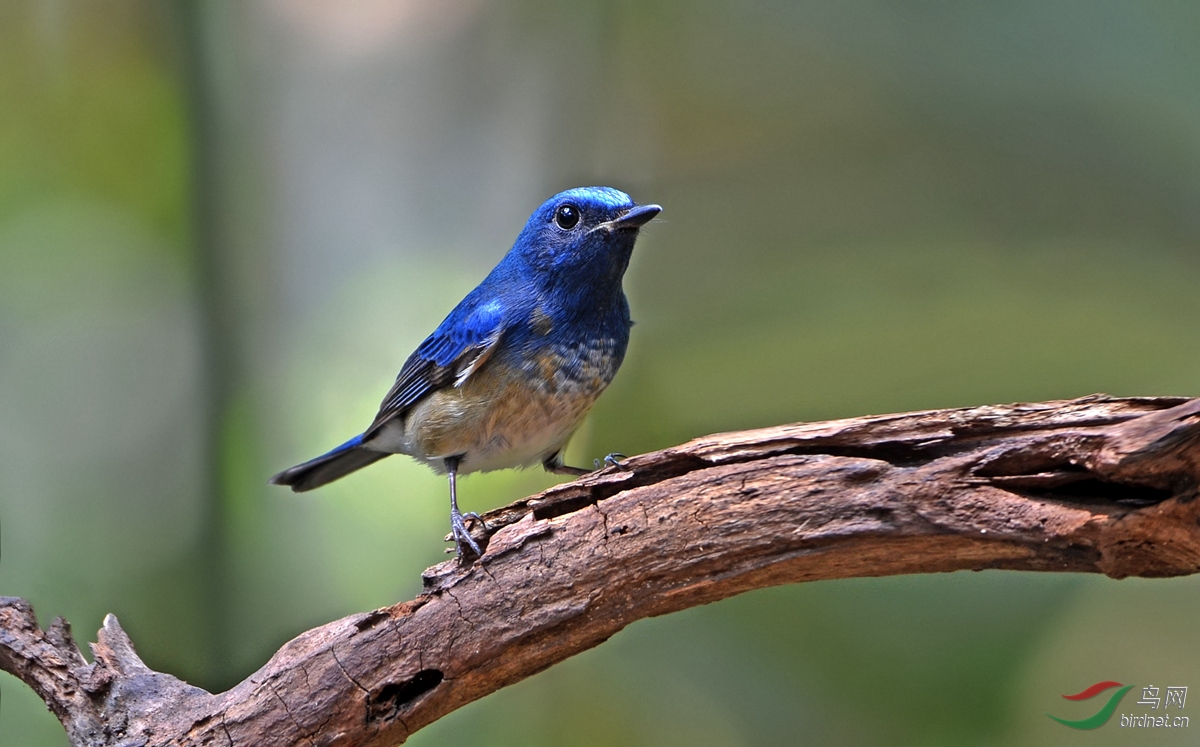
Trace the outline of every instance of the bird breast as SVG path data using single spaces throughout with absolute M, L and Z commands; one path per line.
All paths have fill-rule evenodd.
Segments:
M 582 421 L 595 401 L 614 377 L 624 352 L 616 339 L 600 338 L 578 343 L 551 343 L 547 341 L 531 348 L 497 352 L 495 356 L 458 386 L 435 391 L 416 405 L 404 419 L 396 450 L 425 462 L 439 472 L 446 457 L 463 455 L 459 466 L 462 473 L 538 464 L 561 449 Z

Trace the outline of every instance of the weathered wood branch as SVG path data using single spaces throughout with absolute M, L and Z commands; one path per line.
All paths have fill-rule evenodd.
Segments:
M 43 633 L 27 603 L 10 597 L 0 601 L 0 666 L 32 686 L 63 722 L 75 745 L 392 745 L 454 709 L 600 643 L 630 623 L 771 585 L 821 579 L 990 568 L 1104 573 L 1111 577 L 1184 575 L 1200 571 L 1200 399 L 1160 398 L 1119 399 L 1097 396 L 1074 401 L 923 412 L 786 426 L 713 436 L 628 460 L 625 469 L 605 469 L 490 513 L 478 539 L 487 545 L 482 559 L 462 567 L 452 560 L 425 571 L 425 591 L 415 600 L 336 621 L 305 633 L 285 645 L 265 666 L 228 692 L 213 695 L 145 667 L 113 616 L 106 618 L 88 665 L 61 618 Z

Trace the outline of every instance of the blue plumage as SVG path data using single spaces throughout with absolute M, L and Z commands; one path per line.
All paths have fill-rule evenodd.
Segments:
M 270 481 L 301 491 L 315 488 L 394 453 L 406 454 L 450 476 L 451 524 L 460 556 L 465 545 L 479 556 L 481 550 L 466 529 L 456 501 L 456 474 L 538 464 L 558 473 L 581 474 L 586 471 L 561 464 L 562 449 L 623 361 L 632 323 L 621 283 L 640 227 L 660 213 L 658 205 L 636 205 L 627 194 L 608 187 L 585 187 L 558 193 L 535 211 L 507 255 L 408 358 L 367 431 L 326 454 L 275 475 Z

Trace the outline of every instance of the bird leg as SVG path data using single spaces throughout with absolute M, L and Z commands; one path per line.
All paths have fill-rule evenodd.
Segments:
M 566 475 L 576 477 L 588 474 L 591 470 L 565 465 L 562 461 L 562 456 L 561 451 L 553 454 L 545 459 L 542 463 L 543 468 L 548 472 L 555 474 Z
M 461 457 L 447 457 L 444 462 L 449 476 L 451 512 L 450 516 L 452 532 L 456 545 L 456 555 L 461 559 L 464 553 L 464 545 L 470 548 L 476 557 L 482 557 L 481 549 L 467 530 L 464 518 L 471 518 L 483 522 L 478 515 L 472 512 L 465 515 L 460 512 L 457 505 L 456 490 L 456 475 L 459 463 Z
M 564 465 L 561 460 L 561 452 L 557 452 L 543 461 L 542 465 L 545 470 L 552 473 L 578 477 L 603 468 L 605 466 L 609 466 L 624 470 L 624 466 L 619 460 L 627 458 L 624 454 L 612 453 L 604 457 L 603 461 L 594 459 L 594 470 Z

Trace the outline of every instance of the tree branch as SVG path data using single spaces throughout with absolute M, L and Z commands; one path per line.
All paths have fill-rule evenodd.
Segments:
M 1184 575 L 1200 571 L 1200 399 L 1160 398 L 1117 399 L 1095 396 L 1073 401 L 922 412 L 787 426 L 712 436 L 628 460 L 622 469 L 606 469 L 487 514 L 484 558 L 466 566 L 450 560 L 425 571 L 425 590 L 417 599 L 326 624 L 289 641 L 265 666 L 228 692 L 213 695 L 145 667 L 111 614 L 92 646 L 96 662 L 87 665 L 61 618 L 42 633 L 27 602 L 0 598 L 0 666 L 32 686 L 62 721 L 75 745 L 391 745 L 459 707 L 602 642 L 633 621 L 692 607 L 760 587 L 820 579 L 993 568 L 1104 573 L 1111 577 Z

